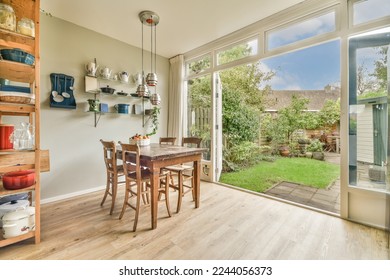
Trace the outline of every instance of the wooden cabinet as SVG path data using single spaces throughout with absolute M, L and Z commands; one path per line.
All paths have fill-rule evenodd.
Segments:
M 32 230 L 25 234 L 13 238 L 3 239 L 0 233 L 0 247 L 31 238 L 35 238 L 35 243 L 40 243 L 40 172 L 48 170 L 49 162 L 48 151 L 41 151 L 40 146 L 40 57 L 39 41 L 40 35 L 39 17 L 40 17 L 40 0 L 2 0 L 2 3 L 10 5 L 14 9 L 16 16 L 16 22 L 23 18 L 30 18 L 35 24 L 35 38 L 7 30 L 0 29 L 0 49 L 9 49 L 18 48 L 33 55 L 35 59 L 34 65 L 29 65 L 21 63 L 4 60 L 0 60 L 0 78 L 7 79 L 11 81 L 20 82 L 29 84 L 32 92 L 35 96 L 35 100 L 34 104 L 24 104 L 0 102 L 0 124 L 5 117 L 7 120 L 20 117 L 26 118 L 35 128 L 35 141 L 33 150 L 0 150 L 0 173 L 19 170 L 35 169 L 36 176 L 36 180 L 35 184 L 27 189 L 15 190 L 5 190 L 0 180 L 0 196 L 5 196 L 25 192 L 31 192 L 35 210 L 35 230 Z

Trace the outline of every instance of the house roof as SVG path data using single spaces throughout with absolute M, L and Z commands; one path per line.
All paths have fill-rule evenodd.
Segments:
M 290 105 L 291 104 L 292 96 L 296 96 L 310 99 L 309 100 L 308 109 L 310 111 L 320 111 L 327 99 L 336 100 L 340 98 L 340 89 L 325 89 L 323 90 L 275 90 L 271 91 L 267 98 L 268 100 L 266 108 L 266 111 L 272 112 L 273 111 L 277 111 Z

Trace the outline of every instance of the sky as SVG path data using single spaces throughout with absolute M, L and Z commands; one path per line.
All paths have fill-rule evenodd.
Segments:
M 261 61 L 263 71 L 268 71 L 272 70 L 276 73 L 275 77 L 269 83 L 274 90 L 315 90 L 322 89 L 329 84 L 334 85 L 340 83 L 340 45 L 339 40 L 334 41 L 290 53 L 267 59 Z

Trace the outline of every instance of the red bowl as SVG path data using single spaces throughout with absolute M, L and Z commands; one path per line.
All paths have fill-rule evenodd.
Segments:
M 35 184 L 35 171 L 33 170 L 23 170 L 21 171 L 16 171 L 5 173 L 2 178 L 3 184 L 4 189 L 10 190 L 14 190 L 26 188 L 31 186 Z

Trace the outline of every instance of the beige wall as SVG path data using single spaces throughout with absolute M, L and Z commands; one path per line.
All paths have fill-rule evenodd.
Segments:
M 41 124 L 41 148 L 50 150 L 51 169 L 50 173 L 42 173 L 42 196 L 43 200 L 49 201 L 87 192 L 105 185 L 105 169 L 103 160 L 102 149 L 99 139 L 128 141 L 129 136 L 150 131 L 148 123 L 143 129 L 141 116 L 112 114 L 103 116 L 95 129 L 93 113 L 87 113 L 87 99 L 93 98 L 93 94 L 84 93 L 84 64 L 96 58 L 99 65 L 111 67 L 115 72 L 126 70 L 131 73 L 141 72 L 141 50 L 137 48 L 65 21 L 42 15 L 41 20 Z M 77 106 L 76 110 L 52 108 L 49 105 L 49 97 L 51 90 L 50 73 L 61 73 L 73 76 L 75 80 L 74 90 Z M 153 136 L 152 140 L 157 141 L 158 137 L 166 134 L 168 83 L 169 63 L 167 58 L 158 57 L 157 63 L 159 78 L 158 90 L 162 98 L 159 130 L 157 135 Z M 116 103 L 126 103 L 133 104 L 140 101 L 136 99 L 127 97 L 102 96 L 100 100 L 112 106 Z M 117 83 L 110 86 L 129 92 L 135 92 L 135 85 L 127 86 Z M 140 27 L 124 27 L 123 31 L 132 37 L 132 29 Z M 145 67 L 151 65 L 146 54 Z

